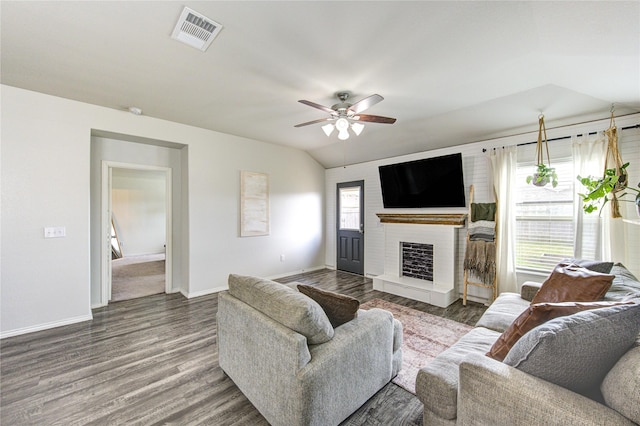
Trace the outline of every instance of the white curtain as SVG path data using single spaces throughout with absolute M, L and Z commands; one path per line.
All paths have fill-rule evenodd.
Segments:
M 497 261 L 497 277 L 498 293 L 507 292 L 518 292 L 515 264 L 515 227 L 516 223 L 515 214 L 516 170 L 517 161 L 515 145 L 491 150 L 489 156 L 492 166 L 494 187 L 496 194 L 498 206 L 497 219 L 497 251 L 496 255 Z
M 574 216 L 574 229 L 575 233 L 574 256 L 578 258 L 601 260 L 610 260 L 614 258 L 611 242 L 616 231 L 616 221 L 612 219 L 608 203 L 602 211 L 598 210 L 589 214 L 584 213 L 582 200 L 578 193 L 584 193 L 587 189 L 576 179 L 575 183 Z M 603 176 L 607 146 L 607 141 L 603 131 L 593 135 L 576 136 L 572 137 L 572 147 L 574 175 L 583 177 L 592 176 Z

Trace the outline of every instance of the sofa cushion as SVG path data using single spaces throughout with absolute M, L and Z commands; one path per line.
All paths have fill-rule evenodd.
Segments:
M 506 330 L 515 320 L 521 313 L 529 307 L 530 302 L 522 298 L 516 293 L 505 292 L 500 294 L 485 312 L 475 326 L 491 329 L 495 331 L 502 332 Z
M 487 352 L 500 334 L 498 332 L 480 327 L 476 327 L 465 335 L 452 346 L 439 354 L 419 371 L 416 380 L 416 394 L 423 403 L 424 407 L 444 419 L 455 419 L 457 415 L 457 399 L 459 371 L 459 366 L 468 354 L 476 353 L 483 354 Z
M 640 282 L 625 266 L 620 263 L 616 263 L 612 268 L 610 273 L 615 276 L 611 287 L 605 295 L 604 300 L 620 300 L 632 297 L 640 298 Z
M 619 412 L 629 419 L 636 423 L 640 424 L 640 346 L 636 346 L 628 351 L 614 366 L 605 377 L 600 389 L 605 402 L 610 407 Z
M 325 342 L 333 338 L 334 330 L 327 316 L 319 304 L 310 298 L 282 284 L 261 278 L 231 274 L 228 281 L 230 294 L 244 302 L 283 325 L 305 336 L 309 344 L 316 344 Z
M 509 351 L 521 337 L 534 328 L 554 318 L 570 315 L 585 310 L 601 308 L 625 303 L 630 304 L 634 302 L 609 302 L 599 301 L 597 302 L 575 302 L 545 303 L 535 304 L 530 306 L 505 330 L 494 344 L 486 355 L 499 361 L 503 361 Z
M 357 315 L 360 304 L 358 300 L 352 297 L 324 290 L 311 286 L 300 283 L 297 287 L 299 291 L 316 301 L 323 309 L 334 328 L 354 319 Z
M 559 263 L 544 283 L 541 288 L 531 302 L 533 304 L 547 302 L 553 303 L 570 301 L 581 302 L 585 302 L 594 301 L 602 299 L 607 291 L 611 286 L 614 276 L 609 274 L 598 273 L 570 263 Z
M 599 386 L 607 373 L 618 360 L 634 343 L 640 329 L 640 304 L 629 304 L 584 311 L 571 315 L 553 319 L 535 328 L 518 340 L 504 359 L 504 363 L 517 368 L 527 373 L 577 392 L 590 396 L 597 395 Z

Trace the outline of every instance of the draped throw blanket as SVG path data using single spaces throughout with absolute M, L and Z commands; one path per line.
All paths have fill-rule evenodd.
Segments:
M 471 203 L 471 222 L 484 221 L 492 221 L 495 219 L 496 209 L 496 203 Z
M 488 285 L 492 284 L 496 273 L 496 246 L 494 241 L 470 240 L 467 243 L 464 264 L 464 269 L 470 271 L 485 284 Z
M 470 272 L 478 278 L 484 285 L 493 285 L 494 279 L 496 272 L 496 247 L 495 243 L 496 235 L 496 224 L 495 220 L 496 208 L 496 203 L 471 203 L 471 220 L 468 226 L 468 239 L 466 249 L 464 264 L 464 269 Z
M 469 237 L 470 241 L 475 241 L 480 240 L 490 242 L 494 242 L 496 234 L 495 231 L 496 225 L 495 221 L 480 220 L 476 222 L 470 222 L 468 232 Z

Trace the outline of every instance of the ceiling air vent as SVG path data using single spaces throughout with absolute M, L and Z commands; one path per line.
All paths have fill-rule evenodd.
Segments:
M 222 25 L 186 7 L 185 7 L 174 29 L 171 37 L 188 45 L 203 51 L 207 49 L 213 40 L 218 34 L 222 28 Z

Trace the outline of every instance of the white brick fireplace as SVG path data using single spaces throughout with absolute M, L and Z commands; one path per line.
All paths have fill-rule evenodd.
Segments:
M 385 229 L 385 251 L 384 274 L 373 278 L 373 289 L 398 295 L 445 308 L 459 298 L 455 281 L 458 252 L 457 247 L 457 231 L 465 225 L 466 214 L 378 214 Z M 433 281 L 428 281 L 423 279 L 413 278 L 402 274 L 402 243 L 415 243 L 433 246 Z

